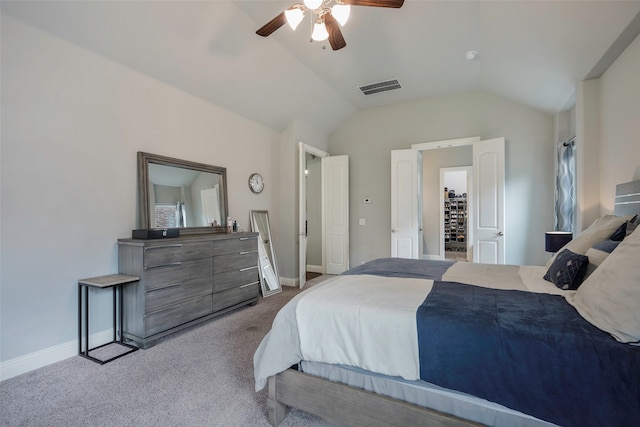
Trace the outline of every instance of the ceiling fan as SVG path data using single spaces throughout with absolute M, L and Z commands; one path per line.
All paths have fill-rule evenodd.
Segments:
M 281 13 L 256 31 L 259 36 L 267 37 L 286 23 L 288 23 L 294 31 L 308 12 L 314 17 L 314 25 L 311 38 L 316 41 L 328 40 L 334 51 L 345 47 L 346 43 L 340 29 L 346 22 L 349 16 L 351 6 L 361 6 L 395 8 L 400 8 L 405 0 L 304 0 L 304 2 L 295 4 Z

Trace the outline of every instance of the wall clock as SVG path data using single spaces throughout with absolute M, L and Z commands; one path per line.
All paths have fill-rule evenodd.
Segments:
M 264 181 L 262 176 L 258 173 L 254 173 L 250 175 L 248 182 L 250 188 L 252 192 L 257 194 L 262 192 L 264 188 Z

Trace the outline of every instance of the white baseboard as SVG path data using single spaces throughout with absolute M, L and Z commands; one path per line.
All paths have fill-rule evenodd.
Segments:
M 299 287 L 299 279 L 297 278 L 288 278 L 280 276 L 280 282 L 282 286 Z
M 322 265 L 306 265 L 306 271 L 309 272 L 319 273 L 324 274 L 324 270 Z
M 444 258 L 440 255 L 435 255 L 423 254 L 422 257 L 422 259 L 431 260 L 443 260 Z
M 0 381 L 8 379 L 31 371 L 63 360 L 78 355 L 78 340 L 73 340 L 12 359 L 0 363 Z M 104 331 L 90 335 L 89 339 L 92 348 L 112 341 L 113 337 L 113 330 L 109 329 Z

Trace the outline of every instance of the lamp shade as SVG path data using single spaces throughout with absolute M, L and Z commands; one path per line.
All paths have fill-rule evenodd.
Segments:
M 558 231 L 545 232 L 545 251 L 555 253 L 565 245 L 572 240 L 572 232 Z

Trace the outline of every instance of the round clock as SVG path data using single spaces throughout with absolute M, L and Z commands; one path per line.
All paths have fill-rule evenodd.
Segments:
M 262 192 L 264 188 L 264 181 L 262 176 L 258 173 L 254 173 L 250 175 L 248 182 L 250 188 L 252 192 L 257 194 Z

